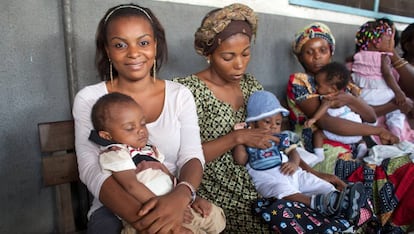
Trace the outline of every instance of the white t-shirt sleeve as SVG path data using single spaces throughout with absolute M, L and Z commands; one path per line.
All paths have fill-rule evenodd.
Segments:
M 198 123 L 198 118 L 196 110 L 196 106 L 193 95 L 189 89 L 183 86 L 179 97 L 178 104 L 179 102 L 178 111 L 178 119 L 181 124 L 180 133 L 180 141 L 181 143 L 176 164 L 179 170 L 181 169 L 185 163 L 194 158 L 197 158 L 200 162 L 203 168 L 205 163 L 204 155 L 202 149 L 200 134 L 200 129 Z
M 166 80 L 166 92 L 164 106 L 162 113 L 156 121 L 146 124 L 149 132 L 149 142 L 157 147 L 165 156 L 164 164 L 172 174 L 178 177 L 179 175 L 179 171 L 185 163 L 194 158 L 197 158 L 203 167 L 205 162 L 201 144 L 198 121 L 198 117 L 196 111 L 196 107 L 193 96 L 189 89 L 178 83 Z
M 107 92 L 104 82 L 102 82 L 95 85 L 85 87 L 85 88 L 78 92 L 75 98 L 72 112 L 75 125 L 75 145 L 80 179 L 88 188 L 95 198 L 98 198 L 101 187 L 103 183 L 110 175 L 102 172 L 98 160 L 100 151 L 99 147 L 88 139 L 90 132 L 93 128 L 91 118 L 91 110 L 96 101 Z

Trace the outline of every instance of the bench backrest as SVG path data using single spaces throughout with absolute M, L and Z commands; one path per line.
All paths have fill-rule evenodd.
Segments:
M 42 165 L 44 184 L 47 186 L 62 184 L 78 181 L 79 179 L 77 164 L 76 160 L 74 140 L 74 124 L 72 120 L 67 121 L 51 122 L 38 124 L 41 152 L 48 154 L 42 158 Z
M 75 151 L 74 136 L 74 124 L 73 120 L 55 122 L 39 123 L 38 126 L 40 145 L 42 156 L 42 171 L 43 181 L 45 186 L 54 186 L 56 198 L 56 202 L 55 206 L 57 211 L 56 221 L 57 233 L 76 233 L 80 231 L 85 230 L 87 221 L 86 215 L 89 208 L 89 194 L 85 186 L 80 182 L 79 177 Z

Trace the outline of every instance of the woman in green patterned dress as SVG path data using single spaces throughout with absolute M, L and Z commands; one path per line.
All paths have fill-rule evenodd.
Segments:
M 263 89 L 262 85 L 250 74 L 245 74 L 251 55 L 250 48 L 252 39 L 255 35 L 257 27 L 257 15 L 247 6 L 240 4 L 233 4 L 222 8 L 214 10 L 207 14 L 195 34 L 195 46 L 197 53 L 205 57 L 209 66 L 204 70 L 187 77 L 173 79 L 188 87 L 192 92 L 195 98 L 199 120 L 201 138 L 206 162 L 203 180 L 198 192 L 203 197 L 222 207 L 226 214 L 227 223 L 225 231 L 229 233 L 256 233 L 267 232 L 268 228 L 252 215 L 251 208 L 251 203 L 258 195 L 244 166 L 237 165 L 233 162 L 231 151 L 234 146 L 240 144 L 263 148 L 270 147 L 269 140 L 277 140 L 266 131 L 254 129 L 245 129 L 233 131 L 233 127 L 236 123 L 243 122 L 245 118 L 245 110 L 246 102 L 252 92 Z

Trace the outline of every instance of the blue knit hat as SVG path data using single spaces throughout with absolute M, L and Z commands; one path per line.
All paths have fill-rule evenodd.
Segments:
M 287 116 L 289 113 L 289 111 L 281 106 L 279 101 L 276 96 L 272 93 L 268 91 L 257 91 L 252 94 L 248 100 L 247 109 L 247 115 L 246 122 L 251 122 L 263 119 L 274 115 L 280 113 L 284 116 Z

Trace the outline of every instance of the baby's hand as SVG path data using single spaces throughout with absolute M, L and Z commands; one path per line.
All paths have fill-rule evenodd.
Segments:
M 191 206 L 194 210 L 194 211 L 198 213 L 203 217 L 207 217 L 210 213 L 212 209 L 212 205 L 209 201 L 198 196 L 197 196 L 194 202 Z
M 313 118 L 306 120 L 304 124 L 304 127 L 307 128 L 309 128 L 317 121 Z
M 291 162 L 287 161 L 289 162 L 282 163 L 281 167 L 280 168 L 281 173 L 285 175 L 291 175 L 298 169 L 298 165 L 295 163 Z
M 399 91 L 395 93 L 395 101 L 398 106 L 404 105 L 406 102 L 406 95 L 401 91 Z

